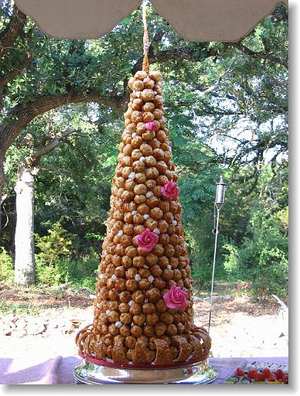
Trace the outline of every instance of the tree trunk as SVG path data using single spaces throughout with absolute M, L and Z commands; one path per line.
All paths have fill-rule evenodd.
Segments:
M 34 177 L 32 174 L 30 169 L 24 167 L 20 167 L 15 188 L 16 196 L 16 215 L 17 219 L 16 223 L 15 240 L 15 283 L 22 286 L 28 286 L 35 283 L 35 272 L 34 249 L 34 215 L 33 211 L 34 201 Z
M 2 228 L 2 197 L 4 194 L 3 188 L 4 186 L 5 181 L 4 170 L 4 158 L 2 154 L 2 152 L 0 152 L 0 203 L 1 201 L 0 210 L 0 234 L 1 236 Z

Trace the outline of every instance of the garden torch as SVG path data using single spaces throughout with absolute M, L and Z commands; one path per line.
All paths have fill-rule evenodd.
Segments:
M 225 195 L 226 185 L 223 180 L 223 176 L 220 176 L 220 180 L 216 185 L 216 192 L 214 206 L 214 229 L 213 231 L 215 235 L 214 248 L 213 263 L 211 283 L 210 300 L 210 307 L 209 316 L 208 331 L 210 331 L 213 300 L 214 281 L 216 260 L 217 248 L 219 228 L 219 221 L 220 211 L 224 203 Z

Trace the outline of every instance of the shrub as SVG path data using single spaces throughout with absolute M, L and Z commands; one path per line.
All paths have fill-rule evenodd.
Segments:
M 36 261 L 36 273 L 37 283 L 44 284 L 50 286 L 58 285 L 62 283 L 64 283 L 64 277 L 59 268 L 57 265 L 53 265 L 49 266 L 44 264 L 45 263 L 37 258 Z
M 286 253 L 276 247 L 270 248 L 268 246 L 260 252 L 258 263 L 252 274 L 253 282 L 253 288 L 259 298 L 263 298 L 269 295 L 274 294 L 284 299 L 287 297 L 288 277 L 288 261 Z
M 6 251 L 4 248 L 1 248 L 0 253 L 0 281 L 10 282 L 14 279 L 13 261 L 11 257 Z
M 288 289 L 288 241 L 286 231 L 286 227 L 282 227 L 281 217 L 278 213 L 264 212 L 257 208 L 252 212 L 249 229 L 248 227 L 249 237 L 245 238 L 240 247 L 238 247 L 228 244 L 224 246 L 228 253 L 224 262 L 224 268 L 230 274 L 242 275 L 243 280 L 250 280 L 252 283 L 252 291 L 255 296 L 259 298 L 265 298 L 272 294 L 275 294 L 282 298 L 287 298 Z
M 202 263 L 195 263 L 195 261 L 192 261 L 192 272 L 193 284 L 194 288 L 200 291 L 200 289 L 206 289 L 209 287 L 211 276 L 211 269 L 210 269 Z
M 67 232 L 61 225 L 60 223 L 54 223 L 51 229 L 49 230 L 47 235 L 43 236 L 36 235 L 36 244 L 39 252 L 36 256 L 38 262 L 45 265 L 49 266 L 53 265 L 60 260 L 71 256 L 73 248 L 72 249 L 73 235 Z
M 223 246 L 223 249 L 229 254 L 225 255 L 224 262 L 224 268 L 225 272 L 229 275 L 230 278 L 235 279 L 240 278 L 240 263 L 239 250 L 237 246 L 228 243 Z
M 73 257 L 73 249 L 74 235 L 67 232 L 59 223 L 55 223 L 49 231 L 47 235 L 41 237 L 37 235 L 37 246 L 39 251 L 36 255 L 36 265 L 37 283 L 53 286 L 64 283 L 68 283 L 77 287 L 86 287 L 94 290 L 96 281 L 95 272 L 98 266 L 98 255 L 91 248 L 88 255 L 75 259 Z
M 58 285 L 62 283 L 67 283 L 76 287 L 84 287 L 93 290 L 95 289 L 96 279 L 96 275 L 95 273 L 98 267 L 98 255 L 91 253 L 91 255 L 75 260 L 62 259 L 57 261 L 53 266 L 45 266 L 44 263 L 37 260 L 36 270 L 37 274 L 37 281 L 42 284 L 50 285 L 51 286 Z
M 98 267 L 98 263 L 99 259 L 97 254 L 94 252 L 89 255 L 77 260 L 63 260 L 58 262 L 57 266 L 60 272 L 63 276 L 65 282 L 74 285 L 82 287 L 88 287 L 87 283 L 89 286 L 94 285 L 95 287 L 96 279 L 95 273 Z

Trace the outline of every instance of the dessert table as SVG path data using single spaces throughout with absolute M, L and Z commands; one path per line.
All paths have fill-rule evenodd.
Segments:
M 44 385 L 67 384 L 74 384 L 73 377 L 73 368 L 82 360 L 76 356 L 58 356 L 47 359 L 43 358 L 34 358 L 32 362 L 28 356 L 17 360 L 6 358 L 0 358 L 0 384 L 39 384 Z M 236 358 L 212 358 L 208 361 L 217 371 L 217 379 L 211 384 L 223 384 L 228 376 L 233 374 L 235 369 L 244 365 L 247 363 L 264 361 L 281 364 L 288 364 L 288 357 L 246 358 Z

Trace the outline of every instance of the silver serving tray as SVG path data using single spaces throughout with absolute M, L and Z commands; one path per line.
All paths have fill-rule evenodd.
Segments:
M 172 368 L 162 369 L 153 368 L 149 369 L 127 368 L 114 368 L 95 364 L 83 360 L 79 365 L 74 368 L 73 375 L 75 383 L 80 384 L 88 384 L 92 385 L 101 384 L 181 384 L 207 384 L 213 382 L 216 378 L 216 372 L 213 368 L 209 366 L 207 361 L 199 363 L 195 363 L 188 366 Z

